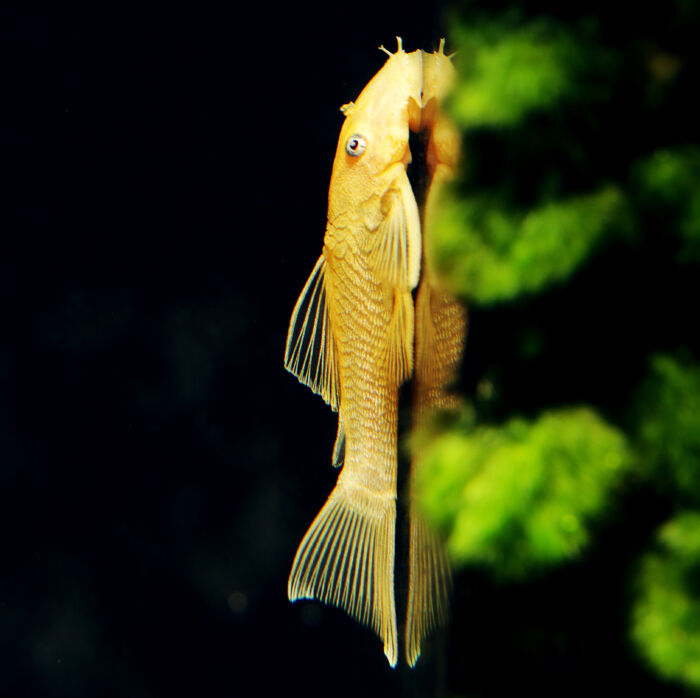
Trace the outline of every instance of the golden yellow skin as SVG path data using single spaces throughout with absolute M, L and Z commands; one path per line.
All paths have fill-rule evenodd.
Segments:
M 345 107 L 346 119 L 341 130 L 330 183 L 328 221 L 323 251 L 327 265 L 326 280 L 328 305 L 337 352 L 341 387 L 339 417 L 345 431 L 345 463 L 338 482 L 389 501 L 396 499 L 396 431 L 398 386 L 410 376 L 412 357 L 412 288 L 417 284 L 421 252 L 420 226 L 417 208 L 406 173 L 406 166 L 410 159 L 408 144 L 409 124 L 420 116 L 421 51 L 406 54 L 400 47 L 364 89 L 354 104 Z M 378 269 L 372 250 L 382 232 L 390 208 L 401 208 L 406 219 L 407 254 L 405 266 L 394 260 L 395 268 Z M 353 134 L 361 134 L 367 141 L 366 151 L 359 157 L 348 155 L 345 144 Z
M 414 312 L 411 291 L 418 284 L 422 251 L 419 214 L 405 169 L 410 160 L 409 129 L 419 130 L 426 122 L 434 135 L 429 148 L 429 164 L 435 182 L 442 178 L 441 167 L 453 165 L 442 151 L 455 145 L 445 141 L 443 124 L 432 96 L 436 89 L 424 83 L 424 60 L 428 58 L 430 76 L 440 76 L 442 68 L 435 69 L 433 54 L 403 52 L 400 39 L 399 46 L 354 102 L 342 108 L 346 116 L 338 142 L 329 191 L 328 222 L 321 256 L 295 307 L 287 340 L 285 366 L 339 411 L 339 429 L 333 464 L 344 463 L 335 488 L 307 532 L 295 556 L 288 587 L 289 599 L 314 598 L 339 606 L 363 623 L 369 623 L 383 640 L 385 653 L 392 667 L 396 665 L 398 649 L 394 586 L 394 564 L 397 470 L 397 418 L 398 388 L 412 374 L 414 347 Z M 420 640 L 431 626 L 434 589 L 421 584 L 419 577 L 430 569 L 412 564 L 415 594 L 409 591 L 409 626 L 407 630 L 407 655 L 412 666 L 420 651 Z M 424 376 L 430 375 L 429 362 L 422 361 Z M 433 344 L 418 343 L 432 353 Z M 419 543 L 428 538 L 412 535 Z

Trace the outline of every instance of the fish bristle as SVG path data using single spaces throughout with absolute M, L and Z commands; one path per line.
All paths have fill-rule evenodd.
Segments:
M 398 53 L 403 53 L 402 38 L 396 35 L 397 45 L 397 51 L 394 53 L 391 52 L 382 45 L 377 48 L 385 53 L 390 57 Z
M 388 661 L 393 668 L 398 660 L 397 627 L 394 594 L 394 564 L 396 507 L 394 499 L 373 494 L 364 489 L 354 488 L 341 482 L 336 487 L 306 533 L 296 553 L 288 583 L 288 596 L 291 602 L 300 599 L 314 599 L 340 608 L 364 625 L 369 625 L 381 638 Z
M 295 306 L 290 323 L 286 342 L 284 366 L 304 384 L 322 397 L 334 410 L 338 410 L 339 394 L 339 382 L 337 358 L 330 325 L 330 317 L 327 305 L 325 271 L 326 267 L 325 258 L 321 255 L 303 289 Z

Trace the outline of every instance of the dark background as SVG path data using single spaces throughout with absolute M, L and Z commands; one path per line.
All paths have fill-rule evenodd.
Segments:
M 55 10 L 6 14 L 1 28 L 4 121 L 0 140 L 6 174 L 0 265 L 0 444 L 0 696 L 72 696 L 425 695 L 510 695 L 527 687 L 542 695 L 584 695 L 605 680 L 610 692 L 663 691 L 597 622 L 604 616 L 619 630 L 626 621 L 615 593 L 598 600 L 615 560 L 613 542 L 581 573 L 575 567 L 555 574 L 533 592 L 525 585 L 505 594 L 475 572 L 458 576 L 453 626 L 429 645 L 417 670 L 389 669 L 377 638 L 335 609 L 286 601 L 287 575 L 298 543 L 338 476 L 329 466 L 336 419 L 324 403 L 282 369 L 286 325 L 297 297 L 322 248 L 328 182 L 344 103 L 353 99 L 384 62 L 379 43 L 393 49 L 399 33 L 407 50 L 432 49 L 446 30 L 442 3 L 356 3 L 323 10 L 293 4 L 207 10 L 199 8 Z M 499 345 L 495 321 L 487 340 Z

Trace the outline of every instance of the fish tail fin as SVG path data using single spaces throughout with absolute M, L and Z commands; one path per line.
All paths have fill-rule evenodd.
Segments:
M 394 593 L 394 566 L 396 503 L 394 498 L 378 496 L 363 489 L 339 482 L 307 531 L 296 553 L 288 583 L 288 596 L 291 602 L 300 599 L 316 599 L 324 603 L 337 606 L 362 623 L 371 626 L 383 642 L 385 654 L 392 668 L 396 665 L 398 652 L 396 615 Z
M 452 582 L 450 566 L 443 543 L 432 526 L 423 519 L 412 503 L 411 508 L 409 543 L 409 576 L 408 599 L 405 633 L 406 662 L 413 668 L 421 653 L 421 644 L 424 638 L 437 627 L 444 625 L 449 614 L 450 598 Z

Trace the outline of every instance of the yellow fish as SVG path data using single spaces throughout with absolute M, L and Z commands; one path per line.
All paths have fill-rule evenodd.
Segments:
M 411 291 L 418 285 L 422 252 L 419 210 L 405 170 L 410 162 L 409 129 L 419 130 L 426 115 L 434 134 L 439 132 L 437 110 L 423 114 L 424 96 L 436 92 L 424 86 L 424 52 L 405 53 L 399 38 L 397 51 L 387 61 L 354 102 L 342 107 L 345 116 L 335 157 L 329 191 L 328 221 L 321 255 L 296 304 L 290 324 L 285 353 L 285 367 L 325 399 L 340 416 L 332 463 L 342 467 L 336 486 L 304 537 L 294 559 L 288 586 L 289 599 L 314 598 L 340 607 L 360 621 L 371 626 L 382 640 L 391 667 L 396 665 L 398 649 L 394 585 L 394 559 L 396 514 L 398 389 L 412 374 L 414 349 L 414 311 Z M 430 596 L 441 591 L 414 583 L 412 611 L 418 631 L 407 629 L 407 655 L 412 665 L 420 652 L 420 640 L 431 627 L 432 608 L 445 605 Z M 433 149 L 436 163 L 428 163 L 434 181 L 446 159 L 439 154 L 441 139 Z M 439 73 L 429 57 L 430 75 Z M 422 575 L 423 566 L 412 565 Z

